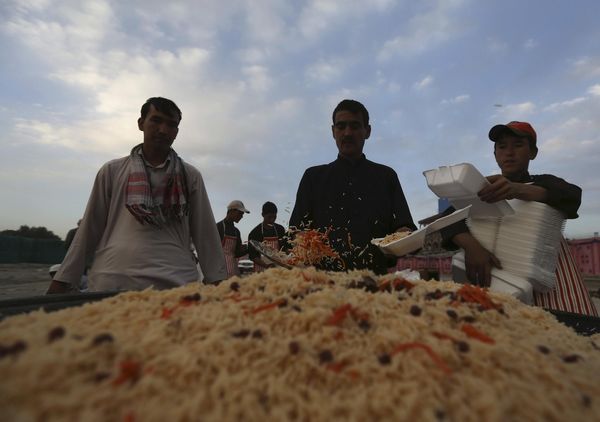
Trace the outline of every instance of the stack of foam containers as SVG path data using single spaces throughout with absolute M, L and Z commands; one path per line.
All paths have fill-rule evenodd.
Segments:
M 496 255 L 502 264 L 502 270 L 493 268 L 490 289 L 510 294 L 527 303 L 531 303 L 533 298 L 533 290 L 546 291 L 552 288 L 555 282 L 555 270 L 559 246 L 565 219 L 560 212 L 542 203 L 516 200 L 504 201 L 488 204 L 479 200 L 476 193 L 489 183 L 475 167 L 467 163 L 452 166 L 442 167 L 424 172 L 429 188 L 439 196 L 448 198 L 454 207 L 462 207 L 470 203 L 472 207 L 467 223 L 474 237 L 488 250 Z M 461 251 L 453 257 L 453 266 L 464 271 L 464 255 Z
M 560 212 L 545 204 L 531 201 L 510 200 L 510 205 L 515 210 L 515 214 L 496 219 L 482 218 L 467 218 L 467 223 L 474 237 L 500 260 L 504 271 L 523 278 L 530 282 L 536 291 L 547 291 L 554 287 L 558 249 L 565 221 L 564 217 Z

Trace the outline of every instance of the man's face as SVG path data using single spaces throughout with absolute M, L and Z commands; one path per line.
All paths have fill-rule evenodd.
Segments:
M 277 213 L 267 213 L 263 214 L 263 220 L 265 224 L 271 225 L 275 222 L 277 217 Z
M 160 112 L 151 104 L 150 109 L 145 119 L 139 118 L 138 123 L 139 130 L 144 131 L 144 145 L 154 151 L 162 153 L 168 153 L 178 133 L 179 119 L 170 115 Z
M 232 218 L 235 223 L 237 223 L 243 218 L 244 214 L 244 212 L 237 210 L 233 210 L 231 211 L 232 215 Z
M 495 144 L 494 154 L 498 165 L 501 170 L 503 175 L 507 177 L 518 176 L 528 170 L 529 161 L 536 157 L 537 151 L 531 149 L 528 139 L 506 134 L 501 137 Z
M 347 158 L 354 159 L 361 157 L 365 141 L 369 138 L 371 129 L 370 125 L 364 125 L 363 118 L 361 113 L 353 113 L 342 109 L 335 114 L 335 120 L 332 126 L 332 132 L 340 155 Z

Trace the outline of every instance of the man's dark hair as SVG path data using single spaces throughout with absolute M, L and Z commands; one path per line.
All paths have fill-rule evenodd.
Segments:
M 365 106 L 361 103 L 355 100 L 348 99 L 344 99 L 337 105 L 333 112 L 332 116 L 332 120 L 335 125 L 335 116 L 337 112 L 342 111 L 349 111 L 353 113 L 358 113 L 362 114 L 363 119 L 363 123 L 365 126 L 369 125 L 369 114 Z
M 158 111 L 165 114 L 178 119 L 180 122 L 182 118 L 182 114 L 180 110 L 176 104 L 171 100 L 161 97 L 151 97 L 144 103 L 141 109 L 141 117 L 143 121 L 150 110 L 151 104 Z
M 265 214 L 273 213 L 277 213 L 277 208 L 275 204 L 269 201 L 268 201 L 264 203 L 262 207 L 262 213 Z

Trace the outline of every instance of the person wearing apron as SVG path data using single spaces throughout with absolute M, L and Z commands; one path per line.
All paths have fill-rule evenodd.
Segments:
M 528 171 L 529 165 L 538 153 L 536 132 L 528 122 L 513 121 L 505 125 L 495 125 L 490 131 L 488 137 L 494 144 L 494 155 L 502 174 L 487 177 L 490 184 L 477 193 L 482 201 L 493 203 L 505 199 L 517 199 L 544 203 L 558 210 L 568 219 L 578 218 L 577 212 L 581 202 L 581 188 L 551 174 L 530 175 Z M 555 288 L 547 293 L 534 292 L 534 305 L 550 309 L 581 313 L 593 316 L 597 315 L 581 276 L 575 266 L 565 241 L 561 241 L 556 272 L 557 280 Z M 461 248 L 465 250 L 465 261 L 467 276 L 471 283 L 489 286 L 492 267 L 501 268 L 501 262 L 489 251 L 484 248 L 471 234 L 464 221 L 442 229 L 442 236 Z M 566 306 L 574 303 L 583 303 L 585 306 Z
M 248 239 L 257 241 L 274 250 L 278 251 L 286 246 L 286 242 L 284 241 L 285 227 L 275 223 L 277 215 L 277 208 L 275 204 L 271 202 L 266 202 L 262 208 L 262 213 L 263 221 L 250 232 Z M 249 259 L 254 262 L 254 271 L 259 272 L 263 271 L 267 268 L 273 266 L 274 264 L 262 257 L 257 250 L 250 246 L 248 249 Z
M 248 253 L 247 246 L 242 244 L 240 231 L 236 228 L 234 224 L 239 222 L 243 218 L 244 214 L 249 212 L 240 200 L 233 200 L 227 207 L 227 213 L 225 218 L 221 221 L 217 223 L 217 229 L 219 233 L 226 263 L 227 277 L 229 278 L 240 274 L 238 266 L 238 258 Z

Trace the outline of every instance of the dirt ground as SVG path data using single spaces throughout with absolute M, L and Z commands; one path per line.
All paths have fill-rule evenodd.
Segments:
M 0 300 L 5 299 L 43 295 L 48 287 L 51 280 L 49 273 L 50 264 L 43 264 L 20 263 L 16 264 L 0 264 Z
M 0 300 L 43 295 L 48 287 L 51 280 L 49 273 L 50 265 L 45 264 L 19 263 L 17 264 L 0 264 Z M 600 276 L 586 279 L 586 285 L 592 296 L 592 299 L 600 314 Z

